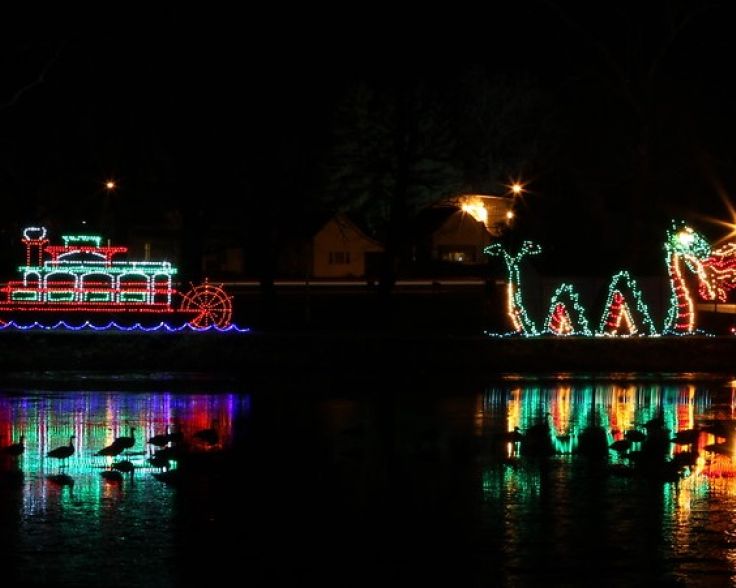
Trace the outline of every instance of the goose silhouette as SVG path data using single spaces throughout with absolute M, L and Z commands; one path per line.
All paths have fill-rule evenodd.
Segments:
M 170 486 L 176 486 L 180 484 L 181 480 L 181 474 L 179 469 L 175 469 L 162 472 L 152 473 L 153 477 L 158 480 Z
M 630 450 L 632 446 L 632 441 L 629 439 L 621 439 L 616 441 L 615 441 L 609 445 L 609 448 L 612 449 L 620 454 L 624 454 Z
M 122 436 L 115 438 L 111 444 L 96 452 L 96 455 L 101 456 L 110 456 L 115 457 L 124 451 L 124 450 L 132 448 L 135 444 L 135 439 L 134 435 L 135 427 L 130 427 L 130 436 Z
M 111 456 L 113 457 L 118 455 L 123 452 L 123 447 L 115 442 L 96 452 L 96 455 L 101 456 Z
M 123 477 L 121 472 L 113 470 L 105 470 L 100 473 L 100 475 L 106 482 L 113 483 L 119 483 L 123 481 Z
M 169 426 L 166 426 L 166 432 L 163 434 L 158 434 L 153 436 L 148 439 L 147 443 L 155 446 L 161 448 L 165 447 L 169 443 L 170 437 L 169 430 Z
M 135 444 L 135 436 L 134 438 L 135 427 L 130 427 L 130 436 L 122 436 L 118 437 L 114 440 L 112 445 L 119 446 L 124 450 L 132 448 Z
M 513 431 L 507 431 L 501 434 L 501 438 L 504 442 L 508 442 L 515 443 L 520 442 L 524 440 L 524 436 L 521 432 L 518 426 L 515 426 Z
M 186 453 L 184 449 L 180 446 L 169 446 L 154 452 L 153 457 L 154 458 L 170 460 L 178 460 L 182 458 Z
M 646 441 L 647 437 L 645 433 L 637 429 L 632 429 L 625 432 L 624 438 L 633 442 L 640 443 Z
M 17 457 L 24 453 L 25 447 L 24 445 L 25 435 L 20 435 L 19 442 L 5 446 L 0 449 L 0 454 L 9 456 L 13 457 Z
M 164 469 L 168 469 L 170 466 L 170 460 L 168 456 L 162 455 L 153 455 L 146 460 L 149 464 L 155 468 Z
M 147 443 L 153 445 L 157 447 L 162 448 L 166 447 L 170 443 L 177 443 L 181 442 L 182 438 L 182 434 L 179 432 L 171 432 L 169 426 L 167 425 L 165 434 L 159 434 L 155 435 L 148 439 Z
M 216 429 L 217 421 L 216 419 L 211 422 L 211 427 L 206 429 L 200 430 L 194 433 L 193 436 L 194 439 L 210 447 L 216 445 L 219 441 L 219 435 Z
M 51 483 L 57 486 L 62 487 L 69 487 L 71 492 L 71 489 L 74 485 L 74 480 L 70 475 L 64 474 L 58 473 L 60 474 L 46 476 L 46 479 Z
M 671 442 L 680 445 L 692 445 L 698 442 L 700 434 L 700 430 L 696 429 L 685 429 L 677 432 L 671 440 Z
M 73 444 L 73 440 L 77 437 L 73 434 L 69 439 L 69 445 L 61 446 L 49 451 L 46 456 L 49 457 L 60 460 L 60 467 L 62 467 L 62 462 L 64 462 L 63 465 L 66 465 L 66 460 L 75 452 L 75 448 Z
M 132 474 L 134 472 L 135 468 L 134 464 L 128 460 L 123 460 L 118 462 L 114 462 L 111 466 L 112 469 L 119 472 Z

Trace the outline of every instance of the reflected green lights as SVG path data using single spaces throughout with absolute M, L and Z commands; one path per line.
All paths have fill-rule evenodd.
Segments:
M 19 458 L 3 457 L 0 463 L 0 474 L 22 471 L 24 512 L 29 515 L 43 509 L 46 501 L 57 496 L 68 496 L 89 506 L 97 505 L 110 498 L 114 485 L 147 484 L 161 485 L 152 474 L 177 467 L 177 459 L 170 460 L 167 468 L 155 467 L 148 460 L 157 448 L 146 442 L 150 438 L 170 431 L 181 434 L 182 442 L 178 450 L 185 450 L 190 454 L 218 452 L 232 445 L 233 420 L 249 409 L 249 396 L 233 394 L 185 394 L 153 393 L 127 394 L 111 392 L 78 392 L 12 396 L 0 396 L 0 445 L 5 446 L 24 437 L 25 450 Z M 101 456 L 96 453 L 122 436 L 130 436 L 132 431 L 135 445 L 116 456 Z M 114 464 L 124 460 L 133 464 L 134 472 L 123 474 L 122 479 L 103 475 Z M 68 444 L 73 435 L 74 452 L 66 461 L 47 456 L 49 451 Z M 216 428 L 218 443 L 211 445 L 199 440 L 195 433 L 212 427 Z
M 712 585 L 731 585 L 736 578 L 734 549 L 736 500 L 736 404 L 732 389 L 688 382 L 656 383 L 565 381 L 542 385 L 517 379 L 479 394 L 473 432 L 481 438 L 494 439 L 516 428 L 523 436 L 545 424 L 554 447 L 553 455 L 524 454 L 523 439 L 501 452 L 485 452 L 479 456 L 481 519 L 484 531 L 499 539 L 500 559 L 506 564 L 500 573 L 509 585 L 537 585 L 544 578 L 571 577 L 582 586 L 600 581 L 599 572 L 616 561 L 615 582 L 633 586 L 667 578 L 688 583 L 701 576 L 713 579 Z M 594 457 L 581 451 L 582 432 L 596 427 L 605 436 L 607 447 Z M 662 453 L 641 462 L 646 442 L 660 435 Z M 695 443 L 679 444 L 671 441 L 678 432 L 696 430 Z M 628 439 L 633 441 L 627 451 L 616 452 L 610 444 Z M 688 463 L 672 477 L 671 464 Z M 712 444 L 721 444 L 726 448 L 720 453 L 709 450 Z M 728 432 L 724 437 L 713 433 L 720 430 Z
M 183 521 L 212 520 L 214 506 L 209 493 L 220 463 L 238 453 L 238 436 L 248 431 L 251 407 L 251 395 L 230 393 L 106 392 L 31 392 L 0 395 L 0 448 L 24 438 L 25 451 L 17 458 L 0 450 L 0 551 L 9 563 L 0 574 L 2 585 L 117 586 L 155 585 L 161 587 L 178 585 L 177 568 L 188 563 L 188 558 L 177 555 L 176 539 L 182 532 Z M 169 460 L 160 460 L 156 467 L 148 461 L 156 448 L 146 440 L 168 432 L 178 441 L 167 450 L 179 452 Z M 121 449 L 116 456 L 99 456 L 97 452 L 132 432 L 135 440 L 131 448 Z M 74 453 L 62 462 L 47 456 L 50 450 L 68 445 L 73 435 Z M 198 439 L 195 433 L 214 427 L 218 437 L 212 445 Z M 110 469 L 115 463 L 122 471 Z
M 526 502 L 539 500 L 550 480 L 550 468 L 570 468 L 570 487 L 587 484 L 595 477 L 610 477 L 610 484 L 621 486 L 637 483 L 630 478 L 637 472 L 631 465 L 644 444 L 640 441 L 632 442 L 629 450 L 618 452 L 609 448 L 614 442 L 624 440 L 627 432 L 637 431 L 643 436 L 654 435 L 659 429 L 664 440 L 661 463 L 674 464 L 692 454 L 692 465 L 682 469 L 679 479 L 654 480 L 661 484 L 662 509 L 675 525 L 684 524 L 695 505 L 719 492 L 736 498 L 736 451 L 730 455 L 710 452 L 706 447 L 717 442 L 725 443 L 724 439 L 710 433 L 708 426 L 715 421 L 733 422 L 735 402 L 731 393 L 730 404 L 713 403 L 708 388 L 698 389 L 693 383 L 661 384 L 561 383 L 545 387 L 537 384 L 524 385 L 517 382 L 509 386 L 488 389 L 481 397 L 476 415 L 476 435 L 492 435 L 517 429 L 525 435 L 534 430 L 546 431 L 554 449 L 554 454 L 525 456 L 522 443 L 508 443 L 502 460 L 486 459 L 481 474 L 483 501 L 493 503 L 501 501 L 507 509 Z M 591 462 L 580 455 L 582 435 L 591 428 L 598 428 L 605 437 L 607 448 L 597 464 L 608 469 L 589 469 Z M 677 431 L 700 430 L 696 443 L 689 445 L 670 442 Z M 735 432 L 727 443 L 734 443 Z

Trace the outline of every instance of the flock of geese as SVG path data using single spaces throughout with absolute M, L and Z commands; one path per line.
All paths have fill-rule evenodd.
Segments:
M 177 469 L 171 469 L 171 462 L 179 460 L 190 449 L 181 432 L 172 432 L 167 425 L 166 432 L 150 437 L 146 442 L 154 449 L 146 461 L 150 466 L 159 470 L 154 476 L 164 482 L 173 483 L 176 478 Z M 59 461 L 59 474 L 47 477 L 51 481 L 63 485 L 73 485 L 73 478 L 60 472 L 76 452 L 74 441 L 77 435 L 71 435 L 67 444 L 52 449 L 46 453 L 46 457 Z M 125 457 L 136 444 L 135 427 L 130 427 L 128 436 L 117 436 L 110 444 L 95 452 L 96 456 L 117 458 L 121 453 Z M 196 446 L 209 450 L 219 447 L 220 441 L 216 426 L 218 421 L 213 420 L 210 428 L 199 430 L 192 435 L 192 441 Z M 101 472 L 101 477 L 110 482 L 122 481 L 122 474 L 132 474 L 137 467 L 128 459 L 121 459 L 110 464 L 109 468 Z M 17 442 L 0 447 L 0 457 L 17 460 L 25 453 L 25 435 L 21 435 Z
M 706 464 L 716 455 L 732 459 L 736 456 L 736 421 L 713 420 L 700 427 L 672 432 L 665 424 L 661 415 L 644 423 L 642 427 L 625 431 L 621 437 L 609 444 L 607 431 L 603 427 L 593 423 L 583 429 L 578 436 L 576 452 L 587 457 L 606 458 L 610 452 L 615 452 L 626 464 L 614 464 L 612 471 L 624 475 L 640 473 L 674 481 L 692 472 L 700 457 L 700 449 L 706 454 Z M 543 419 L 523 432 L 518 427 L 497 436 L 498 440 L 505 446 L 510 446 L 514 453 L 529 457 L 549 456 L 556 453 L 552 440 L 551 426 Z M 671 445 L 681 446 L 680 450 L 670 457 Z M 700 440 L 709 441 L 708 435 L 716 440 L 703 446 Z M 610 431 L 616 436 L 620 436 L 620 431 Z

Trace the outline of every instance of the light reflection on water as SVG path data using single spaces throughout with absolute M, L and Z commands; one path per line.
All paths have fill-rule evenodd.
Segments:
M 498 433 L 518 428 L 524 432 L 541 423 L 548 425 L 554 455 L 521 457 L 523 443 L 501 442 L 501 458 L 480 459 L 485 524 L 503 537 L 507 579 L 512 583 L 532 583 L 536 580 L 565 577 L 576 583 L 665 584 L 684 582 L 690 585 L 729 585 L 736 577 L 736 433 L 734 426 L 734 395 L 732 389 L 684 383 L 657 384 L 607 383 L 592 384 L 582 382 L 548 386 L 511 384 L 507 387 L 491 388 L 478 397 L 474 432 L 480 440 L 498 439 Z M 696 429 L 701 432 L 692 444 L 667 443 L 660 457 L 637 467 L 634 458 L 643 444 L 633 443 L 629 452 L 610 451 L 596 460 L 579 454 L 581 433 L 590 426 L 602 427 L 608 445 L 624 439 L 625 431 L 637 430 L 650 437 L 661 429 L 667 441 L 680 431 Z M 677 463 L 677 455 L 692 452 L 694 462 L 672 474 L 675 468 L 659 469 Z M 708 433 L 715 420 L 725 424 L 732 432 L 726 437 Z M 706 450 L 709 444 L 722 443 L 733 453 L 721 454 Z M 646 427 L 657 418 L 662 425 Z
M 167 469 L 154 467 L 147 460 L 156 448 L 146 442 L 150 437 L 167 431 L 181 433 L 187 454 L 206 458 L 227 450 L 233 445 L 234 421 L 250 412 L 249 395 L 94 392 L 42 392 L 16 395 L 0 395 L 0 447 L 25 438 L 25 452 L 18 458 L 0 455 L 0 547 L 15 560 L 9 585 L 96 585 L 104 576 L 107 585 L 140 585 L 156 578 L 156 585 L 170 585 L 176 581 L 173 550 L 175 490 L 156 478 L 165 471 L 176 471 L 178 460 L 171 460 Z M 134 446 L 116 457 L 97 456 L 96 452 L 112 443 L 116 437 L 129 436 L 133 427 Z M 65 462 L 46 456 L 50 449 L 68 445 L 72 434 L 75 451 Z M 124 460 L 130 461 L 135 469 L 115 479 L 106 478 L 113 463 Z M 218 432 L 217 444 L 209 444 L 197 439 L 196 432 L 212 427 Z
M 375 495 L 393 506 L 392 515 L 382 519 L 380 511 L 372 513 L 404 540 L 402 544 L 418 551 L 411 572 L 393 561 L 391 571 L 402 570 L 405 580 L 508 586 L 567 585 L 729 585 L 736 580 L 736 456 L 705 451 L 708 444 L 725 443 L 732 452 L 736 438 L 733 391 L 726 382 L 648 382 L 562 379 L 551 383 L 508 381 L 471 394 L 421 391 L 409 398 L 392 399 L 393 409 L 385 413 L 380 401 L 337 399 L 324 403 L 323 410 L 337 454 L 334 459 L 354 482 L 353 491 L 370 506 Z M 633 443 L 630 451 L 619 453 L 607 447 L 634 429 L 664 442 L 657 458 L 634 462 L 628 455 L 643 452 L 644 442 Z M 525 455 L 524 444 L 505 441 L 505 434 L 517 428 L 524 436 L 541 423 L 548 429 L 549 450 Z M 679 431 L 708 428 L 718 421 L 735 431 L 726 438 L 703 431 L 692 445 L 677 445 L 669 441 Z M 597 457 L 581 454 L 581 434 L 591 427 L 598 427 L 605 440 L 604 452 Z M 384 484 L 374 482 L 375 470 L 387 462 L 396 466 Z M 692 465 L 674 469 L 684 452 L 695 454 Z M 411 520 L 409 531 L 396 520 Z
M 217 584 L 235 578 L 251 585 L 285 585 L 314 580 L 323 585 L 379 585 L 387 579 L 408 585 L 618 585 L 728 585 L 736 579 L 736 459 L 731 451 L 736 435 L 721 437 L 706 429 L 717 423 L 734 429 L 734 391 L 726 381 L 598 379 L 545 381 L 510 380 L 480 389 L 390 384 L 380 389 L 302 387 L 296 390 L 261 390 L 248 394 L 202 394 L 77 392 L 0 395 L 0 446 L 26 435 L 26 452 L 18 462 L 20 482 L 12 459 L 0 461 L 0 551 L 11 565 L 0 568 L 2 584 L 101 585 L 189 585 L 195 577 Z M 188 473 L 179 486 L 167 486 L 154 476 L 143 440 L 170 427 L 188 440 L 215 422 L 221 443 L 213 449 L 194 444 L 192 461 L 171 464 Z M 128 458 L 138 467 L 133 475 L 111 485 L 100 476 L 113 460 L 94 454 L 133 426 L 137 441 Z M 629 454 L 644 451 L 643 442 L 620 454 L 607 448 L 633 429 L 654 437 L 659 429 L 666 442 L 658 458 L 633 467 Z M 75 483 L 67 487 L 49 480 L 61 467 L 45 455 L 50 449 L 66 444 L 74 433 L 77 451 L 63 470 Z M 516 427 L 525 435 L 540 425 L 549 437 L 549 451 L 531 452 L 503 437 Z M 606 441 L 603 455 L 585 454 L 581 440 L 594 427 Z M 669 443 L 670 437 L 688 428 L 703 430 L 692 446 Z M 675 481 L 661 464 L 673 464 L 688 451 L 694 456 Z M 725 442 L 722 453 L 707 452 L 706 447 Z

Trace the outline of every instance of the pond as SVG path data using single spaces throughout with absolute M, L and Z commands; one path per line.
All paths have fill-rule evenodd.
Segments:
M 0 448 L 25 438 L 23 454 L 0 456 L 0 575 L 6 585 L 119 586 L 177 586 L 199 581 L 268 585 L 312 581 L 327 585 L 374 585 L 379 582 L 468 585 L 729 585 L 736 576 L 736 481 L 734 383 L 724 378 L 559 375 L 547 377 L 505 377 L 481 387 L 396 383 L 375 390 L 309 385 L 283 389 L 252 389 L 244 384 L 231 390 L 163 391 L 117 390 L 25 390 L 0 392 Z M 131 447 L 97 455 L 117 438 L 133 436 Z M 72 442 L 74 452 L 59 460 L 47 454 Z M 153 457 L 166 445 L 170 460 Z M 146 440 L 169 433 L 157 446 Z

